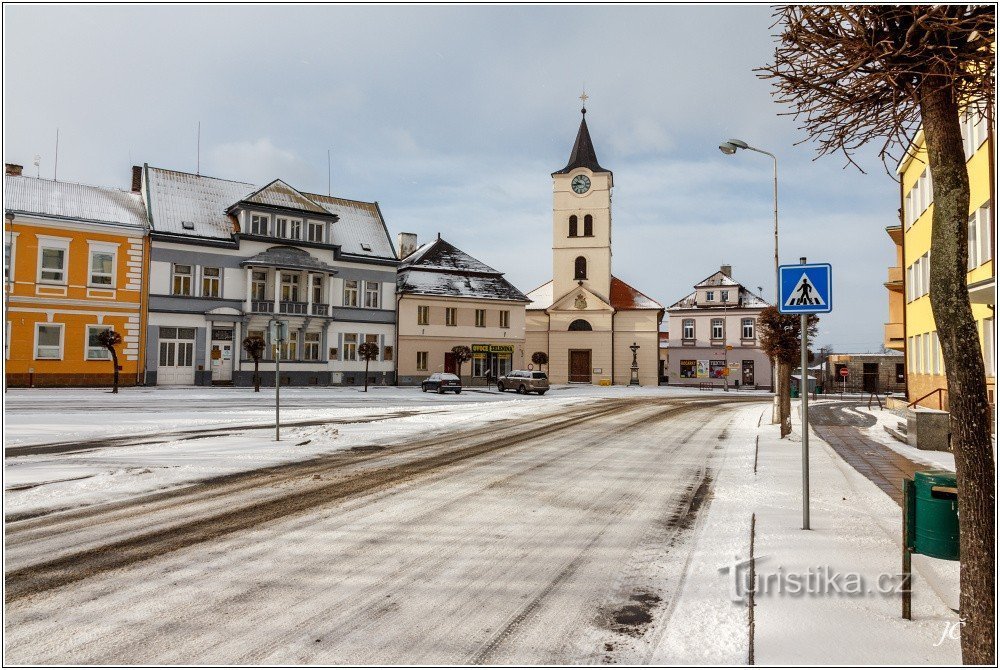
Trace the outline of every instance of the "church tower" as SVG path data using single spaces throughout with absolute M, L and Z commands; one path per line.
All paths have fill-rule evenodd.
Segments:
M 613 174 L 599 165 L 587 125 L 585 106 L 581 111 L 583 118 L 567 165 L 553 174 L 553 296 L 561 296 L 582 285 L 605 300 L 609 299 L 611 288 L 611 191 L 613 184 Z

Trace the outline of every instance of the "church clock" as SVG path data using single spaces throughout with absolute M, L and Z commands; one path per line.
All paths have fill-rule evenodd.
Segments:
M 571 183 L 571 186 L 574 192 L 581 195 L 587 192 L 591 186 L 591 180 L 585 175 L 580 174 L 574 177 Z

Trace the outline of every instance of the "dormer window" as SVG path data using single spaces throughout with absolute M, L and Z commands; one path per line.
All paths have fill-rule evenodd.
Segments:
M 323 231 L 324 225 L 322 222 L 314 221 L 308 221 L 307 228 L 308 241 L 321 243 L 324 242 L 324 236 Z
M 274 237 L 287 238 L 289 231 L 289 219 L 281 217 L 277 217 L 275 221 L 275 226 Z
M 251 234 L 264 236 L 268 234 L 269 222 L 269 218 L 267 215 L 253 214 L 251 216 L 251 223 L 250 230 Z
M 297 219 L 293 219 L 289 221 L 289 233 L 288 237 L 294 240 L 298 240 L 302 238 L 302 221 Z
M 706 294 L 706 301 L 711 302 L 715 300 L 715 296 L 714 291 L 707 291 Z
M 722 290 L 721 293 L 721 301 L 725 303 L 728 303 L 729 299 L 729 291 L 727 290 Z

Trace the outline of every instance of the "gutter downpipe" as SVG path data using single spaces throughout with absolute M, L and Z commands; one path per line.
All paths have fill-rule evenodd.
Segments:
M 143 170 L 144 201 L 146 205 L 146 229 L 143 236 L 144 256 L 144 268 L 142 288 L 140 296 L 140 319 L 139 366 L 136 383 L 141 386 L 146 386 L 146 367 L 148 354 L 147 347 L 149 320 L 147 297 L 149 290 L 151 267 L 151 256 L 152 246 L 151 241 L 152 221 L 151 197 L 149 188 L 148 171 L 148 163 L 144 163 Z
M 399 345 L 399 306 L 404 294 L 400 292 L 397 292 L 395 311 L 394 338 L 395 343 L 394 360 L 394 385 L 398 388 L 400 385 L 398 371 L 398 366 L 400 354 Z

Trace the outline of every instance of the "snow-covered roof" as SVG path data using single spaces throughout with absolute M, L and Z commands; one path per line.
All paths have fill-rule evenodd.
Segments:
M 725 307 L 731 308 L 758 309 L 764 309 L 771 304 L 759 296 L 740 285 L 739 290 L 738 300 L 735 305 L 731 304 L 726 305 L 716 302 L 701 304 L 697 302 L 697 291 L 693 292 L 671 305 L 668 309 L 672 310 L 677 309 L 711 308 L 718 309 Z
M 397 292 L 407 294 L 434 295 L 507 301 L 528 302 L 528 298 L 504 278 L 503 274 L 440 238 L 420 247 L 403 261 L 398 270 L 397 279 Z
M 627 310 L 650 309 L 662 310 L 664 308 L 659 303 L 613 275 L 611 281 L 611 294 L 606 302 L 617 310 Z M 528 293 L 528 298 L 531 302 L 526 309 L 533 310 L 539 310 L 548 309 L 559 297 L 553 295 L 553 283 L 551 280 Z
M 553 281 L 551 280 L 526 294 L 531 303 L 526 308 L 530 310 L 536 309 L 545 309 L 552 305 L 554 299 L 553 292 Z
M 233 206 L 242 202 L 309 212 L 335 215 L 340 218 L 331 226 L 331 242 L 341 247 L 341 253 L 365 257 L 395 259 L 396 255 L 377 203 L 352 200 L 298 191 L 281 180 L 277 180 L 262 188 L 253 184 L 151 167 L 145 169 L 153 230 L 187 236 L 230 240 L 236 230 L 236 222 L 227 213 Z
M 140 194 L 117 189 L 62 182 L 21 175 L 4 175 L 4 210 L 19 213 L 82 221 L 141 227 L 146 226 L 146 213 Z
M 310 270 L 329 273 L 336 273 L 338 269 L 316 258 L 303 249 L 287 246 L 274 246 L 252 257 L 246 259 L 239 264 L 244 267 L 257 266 L 275 267 L 296 270 Z
M 738 286 L 739 284 L 728 275 L 720 270 L 714 273 L 702 281 L 695 285 L 695 288 L 726 286 Z

